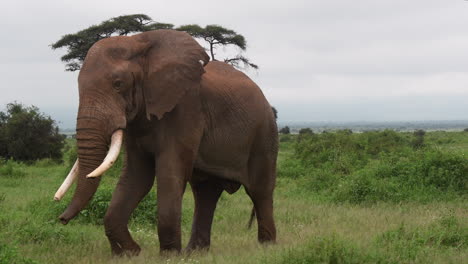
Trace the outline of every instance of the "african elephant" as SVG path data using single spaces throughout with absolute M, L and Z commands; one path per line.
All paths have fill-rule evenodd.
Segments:
M 78 77 L 79 93 L 79 106 L 77 118 L 77 133 L 78 161 L 55 196 L 56 200 L 60 200 L 73 181 L 77 178 L 77 186 L 70 203 L 59 219 L 65 224 L 79 213 L 88 203 L 96 191 L 102 174 L 111 166 L 118 156 L 123 139 L 126 150 L 125 165 L 104 219 L 105 231 L 111 246 L 112 253 L 116 255 L 140 253 L 140 247 L 132 238 L 127 227 L 130 215 L 142 199 L 151 189 L 156 178 L 158 211 L 157 227 L 161 250 L 181 250 L 181 204 L 187 181 L 191 186 L 195 202 L 191 237 L 186 250 L 209 248 L 212 221 L 217 201 L 224 190 L 230 193 L 236 192 L 242 184 L 253 202 L 258 226 L 258 240 L 262 242 L 275 241 L 276 231 L 273 216 L 273 193 L 275 184 L 278 143 L 276 123 L 270 105 L 257 85 L 245 75 L 227 64 L 210 60 L 203 48 L 187 33 L 170 30 L 156 30 L 129 36 L 117 36 L 104 39 L 94 44 L 88 53 Z

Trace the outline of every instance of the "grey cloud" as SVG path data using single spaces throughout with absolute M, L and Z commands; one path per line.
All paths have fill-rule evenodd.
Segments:
M 402 109 L 410 109 L 416 118 L 450 119 L 454 116 L 461 116 L 460 111 L 467 111 L 452 106 L 468 99 L 468 56 L 466 50 L 468 39 L 466 32 L 468 5 L 467 1 L 414 0 L 385 0 L 329 1 L 325 0 L 253 1 L 244 0 L 234 1 L 133 1 L 57 1 L 2 1 L 0 21 L 3 26 L 0 71 L 3 81 L 1 88 L 0 107 L 14 100 L 36 105 L 65 120 L 62 124 L 66 126 L 73 123 L 78 102 L 76 73 L 64 72 L 64 67 L 59 58 L 65 51 L 52 51 L 48 45 L 68 33 L 72 33 L 114 16 L 137 13 L 144 13 L 159 21 L 180 25 L 189 23 L 208 24 L 216 23 L 233 29 L 244 35 L 248 41 L 247 56 L 260 66 L 260 70 L 247 72 L 260 86 L 271 103 L 279 108 L 281 119 L 301 120 L 330 120 L 344 115 L 350 120 L 376 119 L 363 109 L 388 105 L 378 109 L 379 117 L 399 120 L 408 116 Z M 442 99 L 447 103 L 441 104 L 436 114 L 421 106 L 425 103 L 434 104 Z M 411 108 L 411 101 L 420 101 L 421 108 Z

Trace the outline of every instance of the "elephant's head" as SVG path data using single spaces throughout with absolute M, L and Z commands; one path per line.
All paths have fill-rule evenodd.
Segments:
M 189 89 L 195 89 L 199 87 L 204 65 L 208 62 L 209 58 L 202 47 L 188 34 L 181 32 L 169 30 L 160 30 L 142 33 L 129 37 L 125 36 L 111 37 L 97 42 L 89 50 L 78 78 L 80 100 L 77 121 L 77 131 L 78 159 L 75 167 L 69 175 L 55 196 L 56 200 L 60 200 L 75 178 L 79 180 L 71 202 L 66 210 L 60 217 L 61 223 L 66 223 L 75 216 L 85 207 L 96 191 L 100 180 L 99 176 L 112 165 L 113 161 L 117 158 L 122 140 L 122 132 L 131 121 L 140 116 L 161 119 L 165 113 L 170 112 Z

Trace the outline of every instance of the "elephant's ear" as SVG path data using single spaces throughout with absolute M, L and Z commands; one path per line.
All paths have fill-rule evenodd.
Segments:
M 189 35 L 183 32 L 168 30 L 159 30 L 142 33 L 140 37 L 149 44 L 145 57 L 146 71 L 143 86 L 146 108 L 147 118 L 150 119 L 153 114 L 159 119 L 163 117 L 165 113 L 170 112 L 189 89 L 199 89 L 200 86 L 201 76 L 204 72 L 203 66 L 208 62 L 209 58 L 203 48 Z

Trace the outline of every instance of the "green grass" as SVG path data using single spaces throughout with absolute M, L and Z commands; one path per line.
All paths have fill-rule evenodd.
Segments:
M 64 227 L 56 219 L 69 201 L 71 192 L 60 202 L 53 202 L 53 195 L 63 180 L 70 165 L 68 161 L 63 165 L 43 160 L 29 166 L 9 161 L 0 164 L 0 263 L 265 263 L 462 263 L 468 259 L 468 202 L 463 192 L 440 191 L 428 194 L 425 189 L 406 199 L 382 199 L 382 195 L 390 195 L 401 190 L 384 185 L 374 184 L 372 174 L 367 180 L 354 173 L 355 163 L 340 159 L 341 164 L 350 164 L 336 168 L 350 169 L 349 175 L 356 177 L 347 181 L 338 181 L 342 172 L 326 166 L 305 166 L 295 151 L 296 136 L 292 135 L 287 139 L 281 138 L 281 151 L 279 155 L 279 174 L 275 196 L 275 216 L 278 232 L 278 242 L 273 245 L 260 245 L 256 240 L 256 228 L 246 229 L 252 203 L 242 189 L 233 195 L 223 194 L 218 204 L 212 230 L 212 246 L 209 252 L 196 252 L 189 256 L 181 255 L 160 256 L 156 229 L 152 220 L 156 212 L 154 190 L 143 202 L 130 223 L 130 230 L 142 249 L 140 256 L 133 258 L 112 258 L 102 223 L 102 217 L 113 189 L 118 179 L 113 172 L 105 176 L 91 206 Z M 468 133 L 458 132 L 426 132 L 425 144 L 450 155 L 467 155 Z M 193 197 L 188 187 L 183 200 L 182 230 L 184 246 L 189 239 L 193 209 Z M 352 201 L 353 190 L 358 190 L 364 186 L 381 186 L 367 198 L 361 201 Z M 378 171 L 386 163 L 372 159 L 365 165 L 368 172 Z M 402 133 L 403 138 L 411 139 L 411 133 Z M 73 153 L 68 153 L 66 159 L 73 160 Z M 395 168 L 386 171 L 399 172 Z M 436 176 L 445 173 L 436 171 Z

